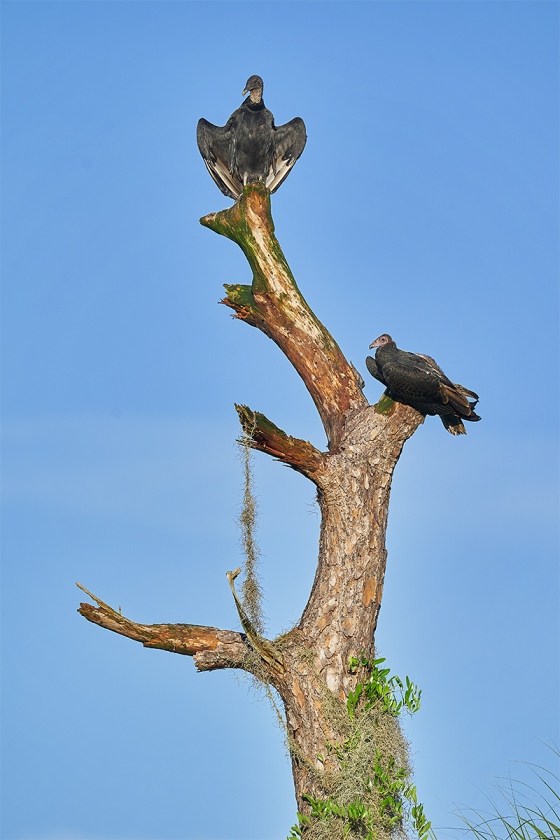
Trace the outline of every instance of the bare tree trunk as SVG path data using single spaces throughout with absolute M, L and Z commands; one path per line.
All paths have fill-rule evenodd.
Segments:
M 202 218 L 202 224 L 238 243 L 253 270 L 252 285 L 228 285 L 223 303 L 235 310 L 236 317 L 261 330 L 278 345 L 302 378 L 320 414 L 329 443 L 328 452 L 321 452 L 309 443 L 287 435 L 264 416 L 244 406 L 237 406 L 242 427 L 254 448 L 275 457 L 307 476 L 316 485 L 321 513 L 320 547 L 315 579 L 306 608 L 296 628 L 273 642 L 262 639 L 239 608 L 245 634 L 187 625 L 139 625 L 129 621 L 95 598 L 97 607 L 82 603 L 80 611 L 87 619 L 149 645 L 193 656 L 199 671 L 225 667 L 244 668 L 275 687 L 284 703 L 297 801 L 300 812 L 310 810 L 304 795 L 316 797 L 329 795 L 329 773 L 337 770 L 337 758 L 331 747 L 349 735 L 345 702 L 360 676 L 349 669 L 349 657 L 373 656 L 375 631 L 381 603 L 386 563 L 385 536 L 392 474 L 404 444 L 424 418 L 413 409 L 383 398 L 377 406 L 368 406 L 359 377 L 325 327 L 318 321 L 299 291 L 274 234 L 269 193 L 263 185 L 255 184 L 245 188 L 242 198 L 229 209 Z

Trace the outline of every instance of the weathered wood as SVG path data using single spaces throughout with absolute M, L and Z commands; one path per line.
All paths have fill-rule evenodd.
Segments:
M 262 660 L 267 669 L 278 676 L 282 676 L 285 671 L 283 656 L 280 650 L 272 643 L 263 637 L 254 626 L 248 616 L 236 593 L 234 582 L 236 578 L 241 572 L 241 568 L 237 568 L 234 572 L 228 571 L 226 574 L 238 612 L 242 626 L 245 631 L 248 640 L 252 648 Z
M 392 474 L 405 442 L 424 419 L 417 411 L 382 396 L 378 406 L 369 406 L 361 390 L 360 379 L 323 325 L 316 319 L 298 289 L 274 234 L 268 194 L 256 184 L 245 189 L 242 199 L 230 209 L 201 219 L 202 223 L 240 245 L 253 271 L 252 286 L 227 286 L 225 303 L 242 319 L 272 338 L 293 364 L 314 399 L 330 442 L 329 453 L 321 453 L 311 445 L 287 435 L 264 417 L 244 407 L 237 407 L 242 425 L 256 449 L 279 458 L 305 474 L 316 483 L 321 514 L 320 544 L 316 575 L 308 603 L 296 628 L 282 640 L 285 674 L 269 676 L 284 701 L 298 807 L 305 812 L 304 792 L 321 796 L 321 772 L 329 762 L 327 744 L 344 739 L 345 714 L 333 717 L 332 704 L 343 703 L 358 680 L 347 668 L 350 656 L 373 655 L 374 636 L 380 609 L 387 558 L 385 539 Z
M 321 416 L 330 447 L 323 453 L 309 443 L 288 435 L 261 414 L 243 406 L 236 406 L 242 427 L 253 448 L 277 458 L 307 476 L 317 486 L 321 517 L 319 553 L 314 583 L 302 617 L 294 629 L 272 643 L 253 633 L 252 645 L 247 635 L 192 625 L 136 625 L 95 598 L 98 608 L 83 604 L 80 611 L 88 620 L 154 647 L 194 656 L 198 670 L 226 667 L 245 668 L 277 689 L 284 704 L 298 808 L 304 813 L 308 808 L 303 794 L 325 795 L 324 772 L 337 763 L 329 753 L 329 743 L 340 743 L 347 735 L 348 717 L 343 703 L 356 685 L 357 675 L 348 670 L 350 656 L 373 655 L 375 630 L 381 604 L 387 556 L 385 538 L 392 475 L 403 446 L 424 418 L 416 410 L 383 397 L 377 406 L 369 406 L 361 388 L 361 379 L 324 326 L 319 322 L 300 293 L 275 236 L 268 191 L 261 184 L 251 184 L 232 208 L 201 218 L 202 224 L 236 242 L 242 249 L 254 273 L 251 285 L 226 286 L 225 304 L 240 318 L 273 339 L 301 376 Z
M 243 197 L 229 209 L 203 217 L 200 223 L 237 243 L 243 251 L 253 272 L 252 286 L 226 286 L 227 296 L 222 302 L 235 310 L 237 316 L 261 330 L 274 341 L 291 362 L 303 380 L 320 414 L 331 450 L 339 445 L 346 412 L 366 407 L 367 402 L 355 372 L 328 331 L 315 316 L 299 290 L 276 238 L 270 208 L 270 196 L 263 184 L 253 184 L 244 188 Z
M 235 405 L 243 431 L 249 438 L 251 447 L 274 457 L 305 475 L 316 483 L 326 464 L 326 456 L 308 442 L 289 436 L 276 426 L 261 413 L 253 411 L 246 406 Z
M 192 656 L 198 671 L 243 667 L 250 649 L 244 634 L 212 627 L 189 624 L 161 624 L 147 625 L 134 622 L 113 609 L 78 583 L 77 585 L 97 603 L 97 608 L 88 603 L 81 603 L 78 612 L 89 621 L 111 631 L 142 643 L 144 647 L 165 650 L 176 654 Z

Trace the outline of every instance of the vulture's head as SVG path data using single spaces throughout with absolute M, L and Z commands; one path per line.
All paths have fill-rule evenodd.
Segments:
M 375 341 L 370 344 L 370 348 L 378 348 L 383 346 L 395 344 L 395 343 L 389 334 L 383 334 L 378 337 Z
M 263 81 L 261 77 L 257 75 L 253 75 L 247 80 L 245 88 L 242 93 L 242 95 L 249 93 L 251 102 L 257 103 L 261 101 L 263 92 Z

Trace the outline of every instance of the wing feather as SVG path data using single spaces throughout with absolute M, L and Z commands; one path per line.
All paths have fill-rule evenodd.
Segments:
M 418 367 L 414 368 L 397 363 L 384 363 L 382 373 L 388 385 L 411 400 L 431 401 L 440 397 L 440 381 L 436 372 L 422 369 Z
M 374 358 L 368 355 L 365 360 L 368 371 L 373 377 L 384 385 L 387 384 Z
M 206 166 L 216 184 L 224 195 L 237 199 L 243 190 L 243 184 L 231 173 L 232 143 L 232 122 L 231 118 L 224 127 L 216 126 L 204 119 L 200 119 L 197 125 L 197 144 Z
M 297 117 L 282 126 L 274 127 L 273 135 L 274 147 L 272 165 L 265 183 L 271 193 L 275 192 L 286 178 L 305 147 L 307 138 L 305 124 L 301 118 Z

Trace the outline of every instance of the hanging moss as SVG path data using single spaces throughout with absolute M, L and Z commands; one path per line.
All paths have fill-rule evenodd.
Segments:
M 262 600 L 263 594 L 258 575 L 258 565 L 260 552 L 255 537 L 257 514 L 257 503 L 253 490 L 252 455 L 250 446 L 254 427 L 242 436 L 239 443 L 243 467 L 244 483 L 243 503 L 239 521 L 241 532 L 241 543 L 245 557 L 244 570 L 244 578 L 241 590 L 241 598 L 243 606 L 254 627 L 260 634 L 264 634 L 264 618 L 262 608 Z

